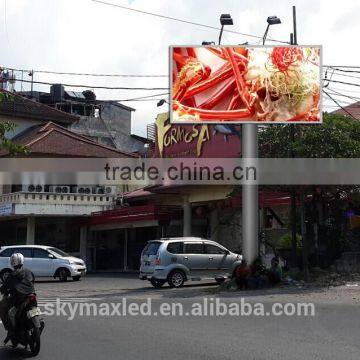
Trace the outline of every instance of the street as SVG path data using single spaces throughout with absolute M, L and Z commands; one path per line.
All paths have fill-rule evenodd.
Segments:
M 117 359 L 169 359 L 232 359 L 236 358 L 255 359 L 358 359 L 360 352 L 359 340 L 360 330 L 358 321 L 360 314 L 360 291 L 355 287 L 347 287 L 324 291 L 299 291 L 295 289 L 270 289 L 261 291 L 229 292 L 218 294 L 213 284 L 189 285 L 179 289 L 164 288 L 159 290 L 153 289 L 148 283 L 137 280 L 136 275 L 104 275 L 100 276 L 90 276 L 78 283 L 73 282 L 41 281 L 36 284 L 41 308 L 46 304 L 55 304 L 59 296 L 62 303 L 88 303 L 103 304 L 120 303 L 125 296 L 128 303 L 144 303 L 149 296 L 152 300 L 152 310 L 157 309 L 163 302 L 180 303 L 186 308 L 190 308 L 194 302 L 202 302 L 204 297 L 212 299 L 218 296 L 226 304 L 239 302 L 242 296 L 248 303 L 263 302 L 268 309 L 276 302 L 314 302 L 316 309 L 316 316 L 241 316 L 141 316 L 84 316 L 77 312 L 72 321 L 66 316 L 45 316 L 46 326 L 42 338 L 42 348 L 38 359 Z M 23 349 L 0 348 L 0 359 L 23 359 L 29 356 Z M 0 337 L 5 337 L 4 331 L 0 330 Z

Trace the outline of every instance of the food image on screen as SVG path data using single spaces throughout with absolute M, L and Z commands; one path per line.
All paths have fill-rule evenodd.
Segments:
M 171 122 L 176 123 L 204 123 L 225 122 L 240 123 L 253 122 L 280 123 L 321 123 L 321 77 L 321 48 L 317 46 L 246 47 L 205 46 L 207 47 L 171 47 L 171 54 L 172 63 L 171 70 Z

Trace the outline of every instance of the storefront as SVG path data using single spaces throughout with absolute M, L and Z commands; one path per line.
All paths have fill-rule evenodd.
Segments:
M 242 252 L 241 196 L 233 185 L 156 185 L 142 188 L 125 194 L 122 200 L 124 206 L 117 209 L 95 213 L 89 218 L 87 242 L 86 258 L 90 269 L 98 271 L 127 270 L 138 270 L 141 252 L 147 241 L 161 237 L 194 236 L 211 239 L 217 241 L 233 251 Z M 240 128 L 235 126 L 185 125 L 169 125 L 167 114 L 160 114 L 157 119 L 155 130 L 156 138 L 155 147 L 152 151 L 152 157 L 178 157 L 225 158 L 238 157 L 240 153 Z M 276 208 L 286 211 L 290 201 L 288 194 L 261 192 L 259 200 L 259 220 L 263 228 L 267 226 L 276 230 L 272 236 L 276 236 L 276 231 L 283 235 L 285 225 L 276 214 Z

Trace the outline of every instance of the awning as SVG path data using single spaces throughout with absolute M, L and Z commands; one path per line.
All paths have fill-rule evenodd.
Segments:
M 182 208 L 177 206 L 151 205 L 144 205 L 142 206 L 133 206 L 127 207 L 95 213 L 89 218 L 89 226 L 108 224 L 119 223 L 132 223 L 142 221 L 148 221 L 155 220 L 163 222 L 169 221 L 175 218 L 182 218 Z

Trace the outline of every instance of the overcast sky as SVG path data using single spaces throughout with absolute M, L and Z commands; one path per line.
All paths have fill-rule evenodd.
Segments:
M 172 44 L 201 44 L 202 40 L 217 41 L 218 31 L 158 18 L 100 4 L 87 0 L 0 0 L 0 65 L 17 68 L 49 70 L 69 72 L 141 74 L 168 74 L 168 46 Z M 292 30 L 292 5 L 297 5 L 298 31 L 298 44 L 323 44 L 324 64 L 339 65 L 359 65 L 360 4 L 359 0 L 304 0 L 300 1 L 272 0 L 105 0 L 103 1 L 219 27 L 219 14 L 230 13 L 235 21 L 231 29 L 241 32 L 262 36 L 265 29 L 267 16 L 276 15 L 281 18 L 282 25 L 272 26 L 268 36 L 275 39 L 287 41 Z M 147 79 L 98 78 L 35 74 L 34 80 L 56 82 L 113 86 L 129 86 L 162 87 L 168 86 L 168 78 Z M 146 135 L 146 124 L 153 122 L 159 110 L 156 106 L 156 101 L 149 102 L 133 102 L 125 104 L 136 108 L 132 123 L 133 133 Z M 164 91 L 116 91 L 96 90 L 98 99 L 123 99 L 147 95 Z M 257 44 L 259 40 L 239 35 L 224 33 L 223 44 L 237 44 L 247 41 L 251 44 Z M 25 73 L 25 79 L 30 79 Z

